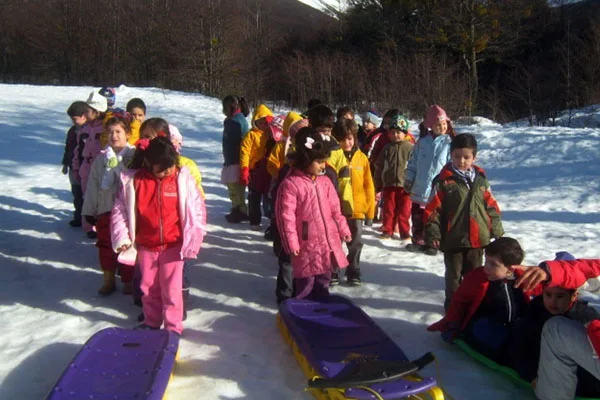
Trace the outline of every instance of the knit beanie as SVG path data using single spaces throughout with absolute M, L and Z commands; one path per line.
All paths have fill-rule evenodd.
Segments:
M 408 132 L 410 124 L 407 118 L 402 115 L 398 114 L 400 115 L 397 115 L 393 118 L 392 119 L 390 123 L 390 129 L 399 130 L 404 132 Z
M 272 117 L 271 121 L 268 121 L 271 131 L 273 139 L 277 142 L 281 140 L 283 136 L 283 128 L 285 117 L 284 115 L 279 115 Z
M 181 149 L 183 145 L 183 138 L 179 130 L 176 126 L 169 124 L 170 139 L 177 152 L 177 153 L 181 153 Z
M 302 120 L 302 116 L 296 112 L 290 111 L 285 118 L 283 125 L 283 134 L 284 136 L 288 136 L 290 127 L 300 120 Z
M 432 105 L 428 110 L 427 115 L 423 123 L 426 129 L 432 129 L 434 125 L 441 121 L 445 120 L 451 122 L 447 115 L 444 109 L 437 105 Z
M 102 113 L 107 111 L 107 99 L 96 91 L 92 91 L 89 96 L 86 102 L 88 106 L 92 108 L 97 111 Z
M 378 116 L 375 112 L 376 111 L 367 111 L 363 117 L 363 122 L 370 122 L 374 124 L 374 125 L 378 127 L 380 126 L 382 122 L 382 118 Z
M 301 129 L 305 127 L 308 127 L 309 125 L 308 119 L 301 119 L 293 123 L 289 128 L 289 136 L 290 138 L 294 138 L 297 132 Z

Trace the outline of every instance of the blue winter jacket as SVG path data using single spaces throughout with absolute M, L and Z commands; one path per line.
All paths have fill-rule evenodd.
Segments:
M 224 166 L 239 164 L 239 157 L 241 142 L 242 139 L 249 130 L 249 124 L 243 113 L 239 112 L 229 118 L 225 119 L 222 143 L 224 160 Z
M 419 138 L 413 149 L 405 174 L 405 186 L 411 186 L 410 193 L 411 200 L 420 204 L 426 205 L 429 199 L 432 189 L 432 184 L 433 180 L 439 173 L 445 164 L 450 161 L 450 149 L 451 137 L 448 135 L 441 135 L 434 138 L 432 134 L 427 135 Z

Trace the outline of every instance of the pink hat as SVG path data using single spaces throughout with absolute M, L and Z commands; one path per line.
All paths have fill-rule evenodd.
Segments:
M 290 126 L 289 131 L 289 137 L 294 138 L 296 134 L 301 128 L 308 127 L 309 125 L 308 119 L 301 119 L 295 123 Z
M 426 128 L 431 129 L 437 123 L 444 120 L 450 121 L 444 109 L 437 105 L 432 105 L 428 110 L 427 115 L 423 123 Z
M 183 138 L 178 128 L 173 125 L 169 124 L 170 139 L 177 152 L 180 153 L 183 145 Z
M 280 141 L 283 135 L 283 124 L 286 116 L 284 115 L 278 115 L 276 116 L 271 118 L 271 121 L 267 120 L 269 124 L 271 131 L 273 139 L 277 142 Z

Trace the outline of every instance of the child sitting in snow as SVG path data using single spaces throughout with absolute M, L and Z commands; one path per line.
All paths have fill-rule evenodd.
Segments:
M 114 252 L 128 251 L 136 254 L 142 277 L 141 287 L 144 319 L 141 327 L 147 329 L 159 329 L 164 322 L 165 329 L 181 334 L 183 329 L 183 307 L 182 287 L 184 259 L 195 258 L 200 249 L 206 230 L 206 213 L 204 201 L 188 169 L 177 165 L 178 155 L 169 138 L 160 136 L 151 140 L 141 139 L 138 143 L 135 157 L 130 170 L 121 175 L 122 187 L 111 215 L 111 235 Z
M 578 290 L 554 286 L 556 287 L 544 287 L 542 295 L 536 297 L 530 302 L 524 315 L 515 325 L 511 331 L 508 349 L 508 360 L 507 365 L 515 370 L 524 380 L 529 381 L 534 385 L 537 375 L 540 353 L 540 345 L 543 326 L 547 321 L 556 316 L 561 316 L 580 323 L 586 325 L 593 321 L 600 319 L 600 314 L 585 301 L 578 300 Z M 578 396 L 596 397 L 600 394 L 598 381 L 586 371 L 580 368 L 578 372 Z M 558 252 L 555 260 L 576 260 L 573 256 L 566 252 Z
M 289 174 L 282 182 L 277 192 L 276 207 L 276 219 L 284 250 L 291 256 L 296 298 L 316 299 L 328 296 L 332 271 L 338 268 L 345 268 L 348 264 L 340 241 L 351 242 L 351 234 L 346 221 L 341 212 L 336 190 L 327 177 L 323 176 L 326 162 L 330 155 L 328 147 L 320 134 L 313 128 L 307 127 L 300 130 L 297 134 L 295 142 L 296 151 L 292 169 Z
M 482 265 L 483 249 L 492 239 L 502 236 L 504 232 L 500 218 L 500 212 L 497 202 L 493 196 L 484 170 L 474 164 L 477 153 L 477 142 L 472 134 L 463 134 L 453 138 L 450 147 L 452 162 L 444 166 L 434 182 L 434 191 L 424 213 L 425 225 L 425 243 L 432 249 L 439 249 L 444 252 L 445 274 L 445 305 L 446 309 L 463 276 L 474 268 Z
M 95 225 L 98 236 L 96 246 L 98 248 L 100 264 L 104 275 L 104 283 L 98 291 L 99 295 L 108 295 L 116 290 L 115 275 L 116 270 L 119 269 L 123 286 L 123 293 L 132 294 L 132 286 L 133 268 L 119 263 L 111 245 L 110 230 L 110 214 L 114 204 L 114 199 L 117 192 L 121 171 L 131 163 L 136 149 L 127 143 L 130 133 L 129 121 L 121 117 L 113 117 L 106 122 L 106 128 L 108 140 L 108 145 L 94 161 L 91 167 L 88 182 L 82 213 L 90 224 Z

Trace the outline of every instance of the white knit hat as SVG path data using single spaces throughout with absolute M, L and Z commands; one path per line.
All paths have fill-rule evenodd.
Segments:
M 99 92 L 94 90 L 90 94 L 86 102 L 88 106 L 99 112 L 106 112 L 108 107 L 106 97 L 103 96 L 99 94 Z

